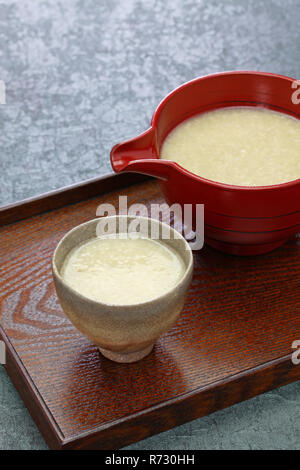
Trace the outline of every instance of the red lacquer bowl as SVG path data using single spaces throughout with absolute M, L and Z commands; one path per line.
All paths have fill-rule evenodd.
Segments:
M 296 89 L 292 87 L 294 79 L 274 74 L 257 72 L 236 71 L 216 74 L 199 78 L 184 84 L 172 92 L 160 103 L 153 116 L 150 128 L 138 137 L 114 146 L 111 151 L 111 163 L 115 172 L 136 172 L 154 176 L 160 179 L 163 193 L 168 203 L 193 204 L 205 204 L 205 240 L 209 245 L 231 254 L 248 255 L 265 253 L 279 246 L 300 230 L 300 179 L 278 185 L 250 187 L 230 185 L 216 182 L 200 177 L 184 169 L 176 163 L 158 158 L 163 141 L 171 130 L 184 120 L 196 114 L 219 108 L 237 106 L 261 106 L 289 114 L 300 119 L 300 104 L 293 103 L 292 96 Z

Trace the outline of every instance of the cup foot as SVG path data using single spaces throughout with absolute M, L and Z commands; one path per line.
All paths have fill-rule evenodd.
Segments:
M 151 345 L 141 350 L 127 353 L 117 352 L 111 351 L 106 349 L 100 348 L 99 349 L 103 356 L 115 362 L 122 363 L 132 363 L 140 360 L 147 356 L 152 350 L 154 345 L 155 344 L 151 344 Z

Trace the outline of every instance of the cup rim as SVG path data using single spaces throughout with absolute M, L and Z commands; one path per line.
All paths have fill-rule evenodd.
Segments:
M 266 72 L 243 70 L 229 70 L 227 71 L 218 72 L 197 77 L 180 85 L 167 94 L 160 102 L 156 108 L 152 116 L 150 127 L 146 132 L 147 132 L 151 129 L 157 129 L 157 123 L 159 115 L 169 100 L 179 91 L 196 82 L 215 77 L 238 75 L 251 75 L 259 77 L 271 77 L 290 82 L 291 83 L 298 80 L 284 75 L 274 73 Z M 271 185 L 251 186 L 233 185 L 212 180 L 202 177 L 191 172 L 172 160 L 168 160 L 168 165 L 183 174 L 197 181 L 225 190 L 252 191 L 262 191 L 283 190 L 300 184 L 300 178 L 285 182 Z M 155 157 L 159 160 L 159 155 Z
M 161 226 L 168 227 L 173 233 L 177 233 L 184 243 L 189 256 L 188 262 L 183 275 L 173 287 L 169 289 L 163 294 L 143 302 L 128 304 L 119 304 L 97 301 L 82 294 L 65 282 L 56 265 L 55 259 L 59 250 L 67 238 L 80 227 L 95 223 L 101 219 L 102 217 L 95 218 L 74 227 L 65 233 L 65 234 L 58 243 L 53 253 L 51 262 L 52 268 L 53 276 L 59 279 L 65 289 L 69 291 L 73 295 L 77 296 L 82 301 L 87 301 L 95 306 L 99 305 L 103 306 L 112 307 L 118 310 L 143 307 L 152 304 L 153 302 L 162 301 L 169 296 L 185 283 L 193 270 L 194 263 L 192 250 L 187 242 L 180 232 L 179 232 L 164 222 L 149 217 L 124 215 L 114 215 L 105 217 L 106 219 L 111 218 L 142 219 L 156 223 Z M 173 249 L 178 252 L 179 257 L 182 254 L 175 249 Z M 87 242 L 90 239 L 86 239 Z

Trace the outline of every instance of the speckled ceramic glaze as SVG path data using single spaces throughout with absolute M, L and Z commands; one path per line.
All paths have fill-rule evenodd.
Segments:
M 61 276 L 60 271 L 66 256 L 72 249 L 81 243 L 96 236 L 96 229 L 99 219 L 95 219 L 76 227 L 66 234 L 57 246 L 53 256 L 52 264 L 53 274 L 57 295 L 64 311 L 74 325 L 97 345 L 104 356 L 118 362 L 134 362 L 143 358 L 152 350 L 155 340 L 170 328 L 178 317 L 182 309 L 186 293 L 192 277 L 193 267 L 193 257 L 191 249 L 183 237 L 177 232 L 170 228 L 170 237 L 162 241 L 181 255 L 186 267 L 184 274 L 178 283 L 163 295 L 147 302 L 130 305 L 117 305 L 101 303 L 87 298 L 68 286 Z M 147 223 L 140 224 L 140 233 L 147 236 L 151 228 L 155 227 L 158 231 L 160 241 L 163 237 L 163 231 L 167 226 L 161 222 L 153 219 L 138 218 Z M 126 220 L 126 232 L 128 224 L 135 218 L 128 216 L 116 216 L 116 232 L 124 231 L 124 220 Z M 123 219 L 123 225 L 119 222 Z

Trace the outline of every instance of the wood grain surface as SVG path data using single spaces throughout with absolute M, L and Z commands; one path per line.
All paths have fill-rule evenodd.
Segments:
M 82 448 L 115 449 L 190 420 L 300 378 L 300 367 L 291 363 L 292 342 L 300 338 L 300 243 L 297 237 L 275 251 L 263 256 L 241 258 L 223 254 L 205 246 L 201 251 L 194 253 L 195 269 L 193 281 L 182 313 L 176 325 L 158 341 L 153 352 L 146 359 L 134 364 L 116 364 L 100 356 L 96 347 L 69 323 L 57 300 L 52 280 L 50 261 L 56 244 L 69 229 L 96 216 L 98 204 L 105 202 L 117 204 L 118 195 L 127 195 L 129 204 L 140 202 L 147 204 L 163 202 L 158 184 L 152 181 L 120 189 L 127 182 L 120 179 L 113 182 L 113 192 L 71 204 L 74 193 L 66 191 L 63 207 L 33 216 L 21 205 L 3 211 L 2 225 L 0 232 L 0 333 L 7 346 L 7 371 L 51 448 Z M 40 198 L 34 213 L 48 209 L 47 198 Z M 94 196 L 95 186 L 89 190 L 87 185 L 77 198 Z M 12 222 L 14 217 L 22 220 L 4 226 L 3 223 Z M 64 197 L 60 191 L 59 202 Z M 104 192 L 109 186 L 106 181 Z

